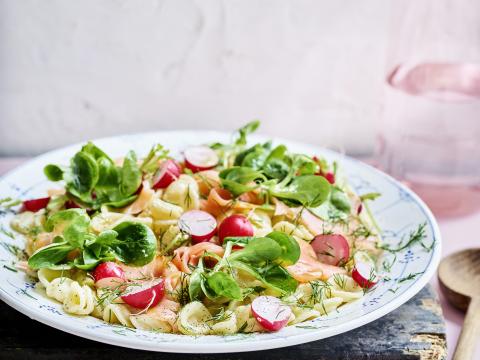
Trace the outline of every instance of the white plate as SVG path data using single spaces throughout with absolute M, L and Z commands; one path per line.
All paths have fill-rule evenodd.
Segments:
M 440 259 L 441 247 L 440 233 L 436 221 L 428 208 L 414 193 L 387 175 L 358 161 L 318 147 L 282 140 L 274 140 L 274 143 L 285 143 L 292 151 L 310 154 L 321 154 L 329 160 L 336 160 L 345 171 L 353 188 L 360 194 L 379 191 L 383 195 L 371 204 L 373 213 L 384 232 L 384 240 L 391 245 L 397 244 L 421 223 L 426 223 L 426 244 L 434 244 L 431 252 L 418 245 L 399 253 L 389 275 L 392 280 L 379 283 L 374 290 L 355 303 L 342 307 L 336 312 L 328 316 L 303 323 L 297 326 L 289 326 L 276 333 L 256 334 L 240 334 L 228 336 L 200 336 L 196 337 L 174 334 L 166 334 L 130 329 L 105 323 L 92 317 L 79 317 L 66 314 L 60 304 L 50 299 L 34 288 L 34 284 L 21 272 L 12 272 L 2 265 L 8 264 L 15 258 L 4 247 L 0 247 L 0 296 L 3 301 L 31 318 L 61 330 L 90 339 L 120 346 L 156 351 L 187 353 L 215 353 L 248 351 L 284 347 L 320 339 L 343 333 L 373 321 L 399 307 L 423 288 L 435 272 Z M 122 156 L 131 148 L 141 156 L 147 153 L 152 144 L 161 143 L 172 151 L 173 156 L 180 156 L 181 150 L 190 145 L 230 140 L 230 136 L 224 133 L 193 131 L 179 131 L 139 134 L 100 139 L 93 142 L 115 158 Z M 45 196 L 46 190 L 53 186 L 43 176 L 43 167 L 49 163 L 66 164 L 81 145 L 77 144 L 47 153 L 34 159 L 3 177 L 0 181 L 0 198 L 8 196 L 25 199 Z M 15 244 L 24 248 L 20 235 L 15 241 L 2 232 L 0 238 L 2 243 Z M 0 225 L 8 231 L 11 212 L 0 213 Z M 400 281 L 411 274 L 418 274 L 412 280 Z M 252 136 L 251 141 L 264 141 L 264 137 Z

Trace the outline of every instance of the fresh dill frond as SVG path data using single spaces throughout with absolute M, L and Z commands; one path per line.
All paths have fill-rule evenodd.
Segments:
M 364 295 L 365 295 L 373 290 L 376 286 L 375 286 L 378 280 L 378 278 L 376 272 L 374 268 L 373 267 L 370 271 L 369 277 L 366 282 L 366 284 L 371 284 L 371 286 L 364 287 L 363 290 Z
M 19 258 L 23 255 L 23 250 L 18 247 L 17 245 L 6 243 L 8 242 L 0 242 L 0 245 L 9 252 L 15 256 Z
M 232 312 L 225 311 L 225 308 L 221 307 L 219 311 L 214 315 L 213 315 L 205 321 L 207 322 L 214 323 L 214 324 L 217 323 L 225 321 L 231 318 L 232 314 Z
M 415 279 L 418 276 L 424 273 L 424 271 L 420 272 L 414 273 L 411 273 L 408 275 L 397 280 L 399 284 L 407 281 Z
M 102 293 L 97 299 L 97 305 L 102 306 L 107 305 L 113 302 L 117 299 L 123 294 L 127 292 L 131 287 L 141 286 L 141 283 L 129 283 L 127 284 L 118 282 L 120 283 L 113 287 L 104 288 Z
M 18 270 L 13 267 L 12 267 L 8 265 L 4 264 L 3 267 L 13 272 L 18 272 Z
M 366 226 L 362 224 L 351 233 L 350 235 L 356 238 L 363 237 L 363 238 L 367 238 L 372 235 L 372 234 L 371 230 L 366 227 Z
M 372 201 L 376 199 L 381 196 L 381 193 L 375 192 L 369 192 L 371 193 L 366 193 L 362 195 L 359 196 L 359 197 L 362 202 L 366 200 L 372 200 Z
M 379 248 L 386 251 L 393 253 L 399 252 L 406 249 L 410 247 L 416 243 L 422 243 L 422 242 L 426 236 L 426 231 L 425 231 L 427 223 L 423 223 L 418 226 L 416 230 L 410 232 L 409 237 L 408 235 L 408 240 L 402 244 L 403 241 L 401 242 L 399 247 L 395 248 L 385 245 L 380 245 Z M 425 247 L 424 244 L 423 247 Z
M 6 227 L 2 226 L 0 228 L 0 233 L 1 233 L 14 240 L 15 240 L 15 235 L 10 231 L 4 228 Z
M 7 197 L 0 199 L 0 207 L 4 208 L 5 209 L 9 209 L 13 207 L 22 203 L 22 201 L 18 199 L 14 199 L 11 197 Z
M 244 332 L 246 329 L 248 325 L 248 322 L 246 321 L 239 327 L 238 332 L 239 333 L 244 333 Z
M 394 257 L 390 263 L 386 258 L 382 263 L 382 266 L 383 270 L 387 272 L 391 272 L 391 269 L 395 262 L 396 262 L 397 256 L 398 255 L 394 254 Z
M 333 277 L 335 283 L 340 289 L 345 290 L 346 288 L 346 277 L 343 276 L 339 274 L 334 274 Z
M 177 300 L 180 304 L 182 306 L 184 306 L 190 302 L 189 288 L 189 284 L 188 275 L 184 273 L 182 273 L 180 278 L 179 280 L 179 284 L 178 288 L 173 291 L 173 295 Z

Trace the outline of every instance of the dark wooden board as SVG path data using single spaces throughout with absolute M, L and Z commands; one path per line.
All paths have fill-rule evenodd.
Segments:
M 174 360 L 180 359 L 197 360 L 217 359 L 230 360 L 265 360 L 269 359 L 322 360 L 348 359 L 352 360 L 367 359 L 436 359 L 444 359 L 446 355 L 445 326 L 438 299 L 431 287 L 427 286 L 410 301 L 395 311 L 374 322 L 344 334 L 314 342 L 280 349 L 254 352 L 210 355 L 206 354 L 191 355 L 185 354 L 159 353 L 135 350 L 112 346 L 70 335 L 32 320 L 0 301 L 0 359 L 33 359 L 37 360 L 48 359 L 124 359 L 141 360 L 152 359 L 161 360 L 165 359 Z

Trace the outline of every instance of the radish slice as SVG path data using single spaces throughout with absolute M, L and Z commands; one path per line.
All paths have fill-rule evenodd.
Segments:
M 111 287 L 109 288 L 117 287 L 125 282 L 125 275 L 123 269 L 119 267 L 116 263 L 112 262 L 105 262 L 98 265 L 93 272 L 93 276 L 95 281 L 95 286 L 98 288 L 104 288 Z
M 254 236 L 254 228 L 250 222 L 245 216 L 241 215 L 231 215 L 223 220 L 219 227 L 218 234 L 220 243 L 222 243 L 226 237 L 233 237 Z
M 181 231 L 186 233 L 190 235 L 193 243 L 198 243 L 207 241 L 212 238 L 216 231 L 217 223 L 215 218 L 207 212 L 199 210 L 191 210 L 182 214 L 179 219 L 178 224 Z
M 323 235 L 317 235 L 311 243 L 311 245 L 315 251 L 317 255 L 318 260 L 323 263 L 336 266 L 341 263 L 345 263 L 349 260 L 350 250 L 348 242 L 345 237 L 339 234 L 325 234 Z
M 265 330 L 272 331 L 277 331 L 284 327 L 288 322 L 292 313 L 290 307 L 282 303 L 280 299 L 272 296 L 259 296 L 253 300 L 251 306 L 252 314 L 258 322 Z
M 375 263 L 368 254 L 362 251 L 357 251 L 354 256 L 354 268 L 352 271 L 352 278 L 363 288 L 371 288 L 377 283 L 379 279 L 376 270 Z
M 72 200 L 67 200 L 64 205 L 66 209 L 81 208 L 81 206 L 74 201 Z
M 28 200 L 24 201 L 21 210 L 20 209 L 21 212 L 28 211 L 36 212 L 44 208 L 46 208 L 50 200 L 50 197 L 46 197 L 44 198 L 40 198 Z
M 334 184 L 335 182 L 335 175 L 331 172 L 327 172 L 324 176 L 326 179 L 330 184 Z
M 193 172 L 197 172 L 211 169 L 215 167 L 219 162 L 219 158 L 216 152 L 210 148 L 206 146 L 197 146 L 195 147 L 191 147 L 186 149 L 184 153 L 185 159 L 185 166 Z
M 122 295 L 121 298 L 125 303 L 135 308 L 144 309 L 153 307 L 157 305 L 163 297 L 165 292 L 164 287 L 164 280 L 160 278 L 153 281 L 145 282 L 140 286 L 136 286 L 130 285 L 125 295 Z
M 173 182 L 178 179 L 181 173 L 180 167 L 174 160 L 168 159 L 162 163 L 157 171 L 153 177 L 152 182 L 152 189 L 162 189 L 167 187 Z

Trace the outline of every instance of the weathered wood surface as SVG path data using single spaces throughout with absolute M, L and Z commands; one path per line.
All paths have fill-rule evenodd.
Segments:
M 199 360 L 220 359 L 225 360 L 262 359 L 328 360 L 343 359 L 355 360 L 366 359 L 423 359 L 444 359 L 446 354 L 445 327 L 438 299 L 431 287 L 427 286 L 416 296 L 407 303 L 395 311 L 372 323 L 344 334 L 318 341 L 296 346 L 272 350 L 245 353 L 219 354 L 214 355 L 204 354 L 195 355 L 148 352 L 112 346 L 88 340 L 65 333 L 29 319 L 0 301 L 1 324 L 0 333 L 0 359 L 33 359 L 37 360 L 48 359 L 93 359 L 176 360 L 180 359 Z

